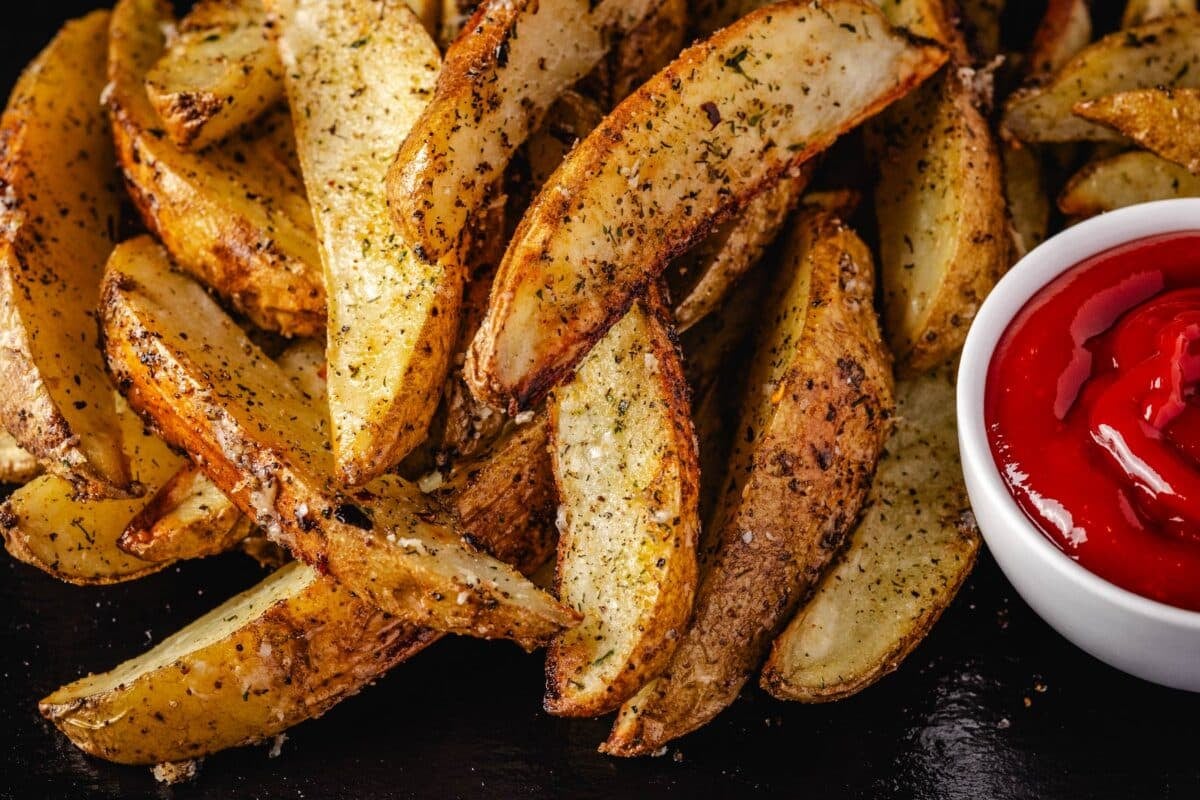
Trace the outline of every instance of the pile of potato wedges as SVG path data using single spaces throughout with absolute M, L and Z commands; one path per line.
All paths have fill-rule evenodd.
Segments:
M 39 709 L 82 751 L 119 764 L 174 764 L 272 737 L 327 710 L 450 633 L 546 648 L 546 710 L 561 717 L 617 715 L 603 753 L 651 755 L 720 714 L 752 679 L 781 701 L 822 702 L 854 695 L 899 666 L 947 607 L 971 570 L 981 543 L 962 486 L 954 419 L 955 360 L 986 294 L 1020 254 L 1063 225 L 1131 202 L 1200 193 L 1200 12 L 1188 0 L 1130 0 L 1119 31 L 1095 31 L 1085 0 L 1050 0 L 1036 34 L 1018 32 L 1002 0 L 704 0 L 200 0 L 179 20 L 168 0 L 117 0 L 115 7 L 69 22 L 19 77 L 0 124 L 0 480 L 19 485 L 0 509 L 0 533 L 11 556 L 71 584 L 127 581 L 185 561 L 240 549 L 263 564 L 267 577 L 133 660 L 66 685 L 40 700 Z

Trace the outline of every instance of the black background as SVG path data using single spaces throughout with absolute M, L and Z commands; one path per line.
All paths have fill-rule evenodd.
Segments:
M 72 588 L 7 558 L 0 566 L 0 798 L 141 798 L 643 797 L 810 796 L 816 798 L 1200 798 L 1200 697 L 1166 690 L 1126 677 L 1072 648 L 1029 611 L 986 556 L 944 619 L 899 672 L 855 698 L 825 706 L 784 705 L 751 688 L 732 709 L 655 760 L 619 761 L 598 755 L 594 749 L 607 733 L 609 721 L 564 721 L 541 712 L 542 663 L 509 645 L 448 638 L 325 716 L 292 730 L 277 759 L 262 745 L 219 754 L 204 761 L 197 781 L 174 787 L 157 786 L 145 768 L 117 767 L 81 754 L 35 712 L 36 699 L 81 674 L 111 668 L 262 577 L 259 569 L 242 556 L 229 555 L 172 569 L 136 583 L 105 589 Z M 93 0 L 12 3 L 0 28 L 0 67 L 8 81 L 46 43 L 61 20 L 101 4 Z M 1013 0 L 1025 21 L 1035 22 L 1039 4 Z

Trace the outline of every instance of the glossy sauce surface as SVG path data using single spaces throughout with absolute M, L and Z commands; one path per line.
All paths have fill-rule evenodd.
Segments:
M 1138 594 L 1186 609 L 1200 610 L 1200 342 L 1200 234 L 1200 230 L 1140 240 L 1089 258 L 1045 286 L 1016 316 L 999 343 L 990 366 L 985 397 L 985 415 L 993 455 L 1013 496 L 1027 515 L 1061 549 L 1091 571 Z

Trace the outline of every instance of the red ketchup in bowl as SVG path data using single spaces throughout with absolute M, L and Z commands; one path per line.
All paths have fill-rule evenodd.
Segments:
M 1027 516 L 1063 551 L 1095 574 L 1145 597 L 1190 610 L 1200 609 L 1200 232 L 1196 231 L 1146 238 L 1096 255 L 1063 273 L 1034 296 L 1012 321 L 998 344 L 989 368 L 985 397 L 985 419 L 993 456 L 1009 489 Z

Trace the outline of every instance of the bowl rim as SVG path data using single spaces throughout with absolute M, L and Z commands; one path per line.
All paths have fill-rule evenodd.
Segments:
M 1102 214 L 1059 232 L 1030 251 L 998 282 L 977 313 L 964 344 L 957 380 L 956 407 L 963 470 L 976 478 L 976 516 L 991 515 L 1004 535 L 1011 536 L 1063 577 L 1105 601 L 1130 612 L 1200 633 L 1200 611 L 1185 609 L 1140 595 L 1092 572 L 1062 551 L 1027 517 L 1009 491 L 993 458 L 986 430 L 984 403 L 986 381 L 994 350 L 1013 318 L 1037 292 L 1065 271 L 1088 258 L 1121 245 L 1157 235 L 1200 230 L 1200 198 L 1181 198 L 1138 204 Z M 985 541 L 989 538 L 984 525 L 980 525 Z

